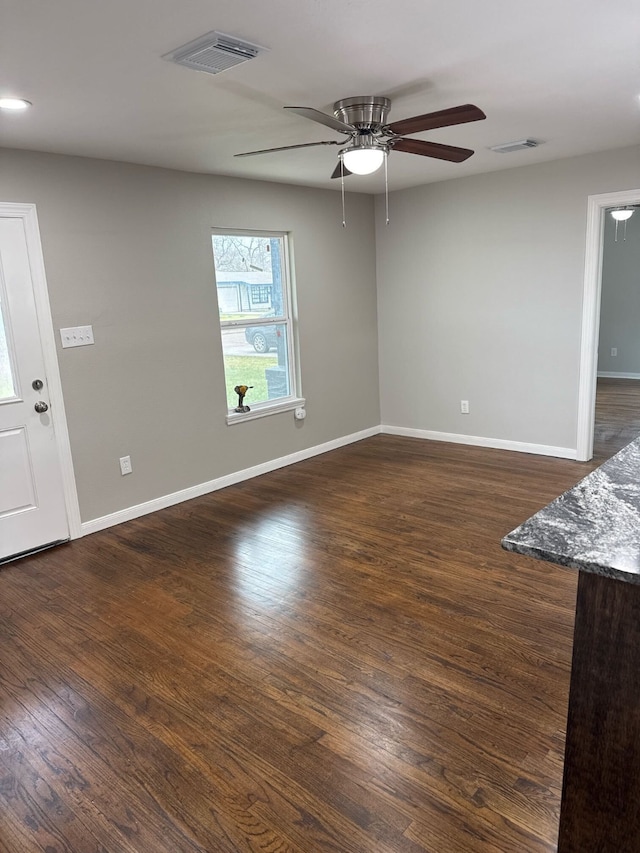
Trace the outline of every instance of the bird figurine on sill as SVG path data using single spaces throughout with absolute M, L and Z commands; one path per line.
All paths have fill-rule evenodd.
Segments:
M 234 392 L 238 394 L 238 406 L 234 410 L 235 412 L 242 413 L 249 412 L 251 408 L 247 405 L 244 405 L 243 401 L 246 394 L 248 390 L 253 388 L 253 386 L 239 385 L 234 387 Z

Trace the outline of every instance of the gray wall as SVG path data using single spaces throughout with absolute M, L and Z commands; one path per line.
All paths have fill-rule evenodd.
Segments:
M 111 162 L 0 149 L 0 197 L 5 201 L 36 203 L 55 329 L 82 324 L 93 324 L 96 346 L 61 350 L 58 354 L 82 516 L 85 521 L 379 424 L 373 198 L 360 195 L 349 196 L 349 229 L 341 228 L 340 197 L 335 192 L 184 173 Z M 211 246 L 212 226 L 291 231 L 295 256 L 301 368 L 308 414 L 305 422 L 295 422 L 292 411 L 228 428 Z M 130 453 L 135 473 L 122 478 L 117 459 Z
M 640 148 L 634 147 L 444 182 L 391 194 L 391 225 L 384 225 L 382 197 L 376 201 L 379 344 L 382 420 L 385 424 L 566 448 L 576 448 L 577 401 L 586 227 L 587 195 L 634 188 L 640 183 Z M 460 399 L 470 400 L 470 415 L 460 415 Z
M 624 222 L 618 225 L 618 242 L 615 241 L 615 222 L 608 213 L 605 218 L 605 232 L 603 260 L 600 330 L 598 357 L 598 371 L 631 373 L 640 375 L 640 211 L 636 212 L 627 222 L 626 240 L 624 240 Z M 617 348 L 617 357 L 611 357 L 611 347 Z

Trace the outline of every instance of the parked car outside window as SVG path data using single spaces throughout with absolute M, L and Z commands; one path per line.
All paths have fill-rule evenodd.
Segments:
M 256 352 L 261 353 L 265 353 L 277 348 L 277 342 L 279 334 L 277 327 L 270 325 L 265 325 L 261 326 L 249 326 L 245 328 L 245 338 L 247 342 L 251 344 Z

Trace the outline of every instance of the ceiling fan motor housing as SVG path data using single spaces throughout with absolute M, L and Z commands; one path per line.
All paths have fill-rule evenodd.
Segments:
M 391 101 L 387 98 L 380 96 L 356 96 L 337 101 L 334 105 L 334 115 L 337 119 L 355 127 L 359 130 L 365 130 L 375 131 L 385 124 L 391 107 Z

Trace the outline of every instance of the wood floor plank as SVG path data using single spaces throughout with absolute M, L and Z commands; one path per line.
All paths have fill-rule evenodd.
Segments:
M 561 460 L 386 436 L 376 437 L 25 559 L 0 570 L 0 853 L 327 853 L 550 853 L 555 849 L 577 576 L 569 570 L 510 555 L 498 546 L 503 535 L 594 467 Z
M 622 379 L 599 377 L 597 381 L 594 440 L 594 458 L 602 462 L 621 449 L 640 434 L 640 381 L 632 379 Z

